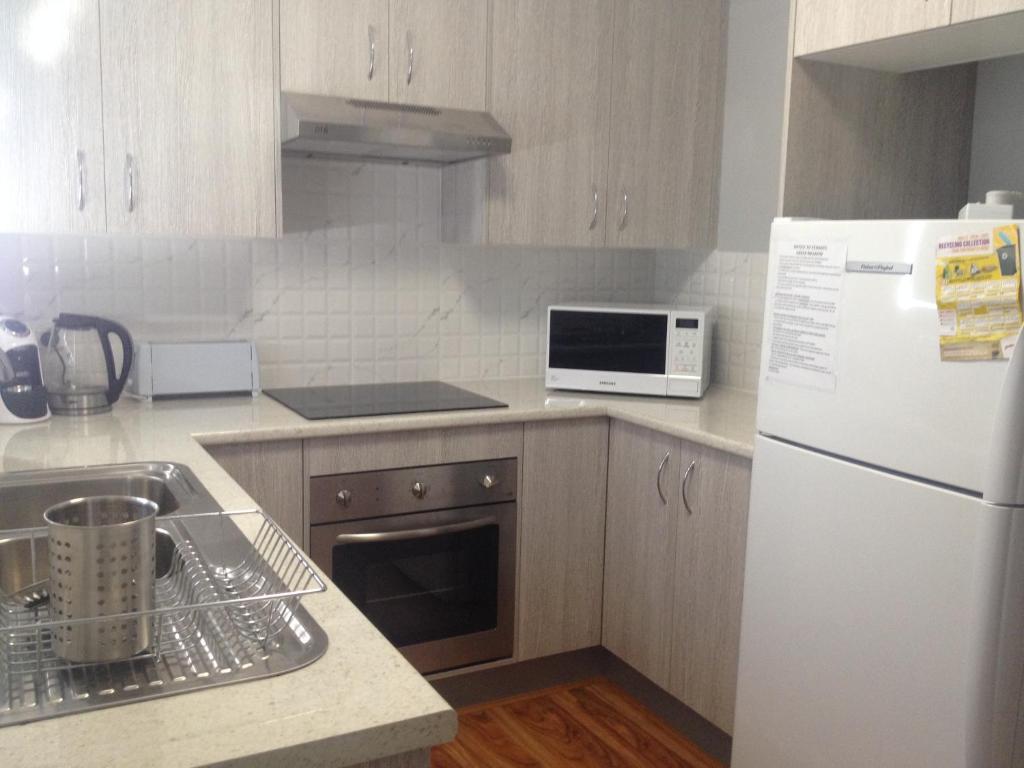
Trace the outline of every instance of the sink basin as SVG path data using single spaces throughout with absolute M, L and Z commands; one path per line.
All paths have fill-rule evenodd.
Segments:
M 219 511 L 220 507 L 187 466 L 178 464 L 155 462 L 28 471 L 0 474 L 0 530 L 38 527 L 44 525 L 42 514 L 50 506 L 73 498 L 101 495 L 125 495 L 141 497 L 155 502 L 160 508 L 159 514 L 184 514 Z
M 153 462 L 18 472 L 0 475 L 0 593 L 12 594 L 45 576 L 47 559 L 46 539 L 35 539 L 34 553 L 29 538 L 3 539 L 3 530 L 36 528 L 44 525 L 43 512 L 51 506 L 70 499 L 98 495 L 125 495 L 141 497 L 155 502 L 160 508 L 159 514 L 189 514 L 220 511 L 220 507 L 187 466 L 177 464 Z
M 26 606 L 0 596 L 0 727 L 291 672 L 319 659 L 327 649 L 328 637 L 298 601 L 300 596 L 325 589 L 309 564 L 271 521 L 258 511 L 224 512 L 187 466 L 168 463 L 129 464 L 0 474 L 0 590 L 9 595 L 49 575 L 47 539 L 42 512 L 54 504 L 80 496 L 114 494 L 139 496 L 158 503 L 163 520 L 157 519 L 155 564 L 158 635 L 148 653 L 112 663 L 77 665 L 60 659 L 53 650 L 50 603 Z M 250 541 L 234 521 L 245 517 L 247 529 L 258 530 Z

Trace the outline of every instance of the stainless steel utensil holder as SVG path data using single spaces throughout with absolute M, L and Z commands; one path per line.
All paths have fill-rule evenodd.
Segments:
M 0 601 L 0 726 L 37 718 L 41 703 L 50 717 L 90 706 L 111 705 L 119 698 L 137 699 L 214 684 L 245 678 L 246 672 L 272 674 L 278 663 L 273 656 L 281 641 L 293 645 L 309 641 L 299 601 L 303 596 L 325 591 L 325 584 L 303 554 L 270 518 L 258 510 L 163 516 L 155 519 L 155 607 L 99 618 L 59 618 L 50 604 L 29 608 L 13 601 Z M 116 620 L 150 622 L 153 631 L 149 652 L 118 663 L 77 663 L 58 654 L 57 637 L 62 627 L 78 628 Z M 27 538 L 34 553 L 39 539 L 47 539 L 47 527 L 3 532 L 4 538 Z M 48 565 L 33 558 L 33 579 L 46 578 Z
M 160 508 L 150 500 L 128 496 L 95 496 L 70 500 L 47 509 L 43 516 L 47 523 L 51 616 L 59 621 L 79 618 L 93 621 L 77 624 L 60 624 L 53 633 L 54 651 L 59 657 L 71 662 L 106 662 L 123 660 L 149 650 L 154 634 L 152 617 L 147 612 L 155 608 L 155 520 Z M 108 619 L 104 617 L 125 615 L 129 618 Z

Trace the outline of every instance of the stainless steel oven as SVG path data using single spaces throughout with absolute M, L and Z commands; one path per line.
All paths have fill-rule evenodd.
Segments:
M 310 479 L 311 555 L 318 565 L 383 634 L 424 674 L 512 656 L 514 635 L 517 459 L 496 460 L 316 477 Z

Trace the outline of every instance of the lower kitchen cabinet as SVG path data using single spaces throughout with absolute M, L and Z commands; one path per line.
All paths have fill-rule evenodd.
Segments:
M 614 420 L 610 435 L 603 633 L 604 646 L 717 726 L 731 733 L 735 698 L 750 471 L 749 460 Z
M 303 448 L 300 440 L 207 446 L 206 450 L 253 499 L 295 542 L 308 549 L 307 530 L 303 513 Z
M 672 577 L 675 559 L 675 541 L 679 518 L 676 497 L 680 476 L 679 439 L 614 420 L 611 424 L 609 446 L 609 471 L 604 582 L 603 645 L 661 687 L 668 688 L 672 651 Z
M 686 502 L 679 521 L 675 567 L 674 642 L 669 691 L 696 711 L 726 732 L 732 733 L 736 693 L 740 624 L 751 472 L 751 460 L 702 446 L 682 442 L 683 472 L 694 462 L 689 478 L 684 485 Z
M 524 430 L 522 485 L 519 514 L 520 536 L 517 660 L 521 661 L 601 644 L 602 593 L 608 453 L 608 419 L 601 418 L 527 423 Z

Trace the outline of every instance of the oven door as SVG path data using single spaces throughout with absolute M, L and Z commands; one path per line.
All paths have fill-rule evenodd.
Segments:
M 508 503 L 313 526 L 311 530 L 311 553 L 315 561 L 388 640 L 398 648 L 420 672 L 428 673 L 509 657 L 513 653 L 516 538 L 516 504 Z

